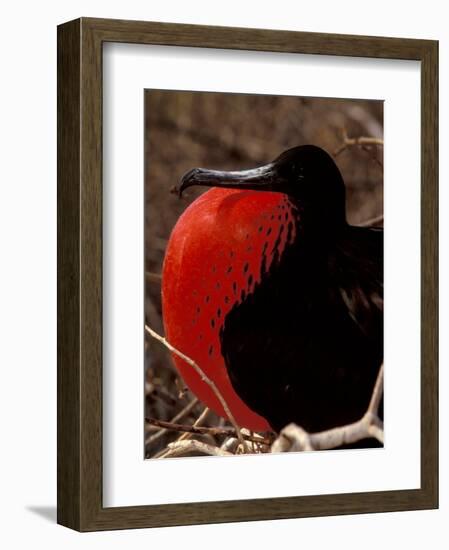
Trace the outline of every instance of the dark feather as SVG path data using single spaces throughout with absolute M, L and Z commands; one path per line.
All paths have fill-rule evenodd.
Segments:
M 334 279 L 334 284 L 338 289 L 350 316 L 360 329 L 366 336 L 377 340 L 379 336 L 378 331 L 383 329 L 382 317 L 383 313 L 383 228 L 365 228 L 348 226 L 341 237 L 337 242 L 335 253 L 330 256 L 330 274 Z

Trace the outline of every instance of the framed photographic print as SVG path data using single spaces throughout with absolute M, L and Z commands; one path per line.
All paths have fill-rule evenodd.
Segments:
M 438 45 L 435 41 L 199 26 L 81 18 L 58 27 L 58 523 L 83 531 L 437 508 L 438 502 L 437 282 L 437 185 Z

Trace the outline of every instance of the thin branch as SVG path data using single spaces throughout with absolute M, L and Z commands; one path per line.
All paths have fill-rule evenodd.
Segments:
M 157 273 L 147 271 L 145 274 L 146 280 L 151 283 L 158 284 L 160 285 L 162 280 L 162 275 Z
M 367 146 L 383 146 L 385 141 L 381 138 L 367 137 L 364 136 L 352 138 L 348 137 L 346 130 L 343 130 L 343 141 L 342 145 L 337 148 L 334 153 L 334 157 L 338 156 L 345 150 L 349 147 L 354 146 L 359 146 L 363 148 Z
M 274 441 L 275 436 L 274 432 L 265 432 L 265 436 L 260 433 L 250 430 L 246 428 L 242 428 L 241 432 L 243 436 L 249 436 L 253 437 L 255 441 L 261 443 L 266 444 L 270 444 Z
M 383 163 L 376 155 L 374 150 L 373 150 L 368 146 L 361 146 L 361 149 L 368 153 L 371 157 L 372 160 L 382 169 L 383 169 Z
M 209 408 L 207 406 L 202 412 L 195 422 L 194 422 L 193 426 L 200 426 L 211 412 Z
M 171 421 L 171 423 L 175 423 L 183 418 L 192 411 L 194 407 L 198 404 L 198 400 L 199 399 L 195 398 L 185 406 Z M 165 428 L 150 436 L 145 440 L 145 444 L 148 445 L 152 444 L 159 439 L 167 432 L 167 428 Z
M 265 436 L 259 433 L 251 431 L 244 428 L 241 430 L 243 436 L 251 437 L 252 445 L 252 451 L 256 453 L 265 453 L 270 452 L 270 447 L 274 440 L 275 436 L 274 432 L 266 432 Z M 239 443 L 235 436 L 231 436 L 226 439 L 221 445 L 221 449 L 237 454 Z
M 182 359 L 194 369 L 201 378 L 212 390 L 220 402 L 229 420 L 235 428 L 237 436 L 243 448 L 244 449 L 248 449 L 240 432 L 240 428 L 230 410 L 224 398 L 213 381 L 203 371 L 196 362 L 170 344 L 166 339 L 155 332 L 152 328 L 145 324 L 145 330 L 154 338 L 163 344 L 168 349 Z
M 145 418 L 146 422 L 153 426 L 157 426 L 168 430 L 184 432 L 196 434 L 206 434 L 214 436 L 219 435 L 230 436 L 237 437 L 236 430 L 232 427 L 206 427 L 191 425 L 193 426 L 159 420 L 154 418 Z M 257 443 L 260 443 L 268 445 L 272 442 L 268 439 L 259 436 L 250 434 L 242 433 L 242 436 L 245 440 Z
M 231 453 L 223 450 L 218 447 L 195 440 L 186 440 L 184 441 L 178 441 L 168 444 L 168 450 L 163 454 L 158 457 L 160 458 L 179 457 L 188 455 L 194 453 L 198 453 L 210 456 L 235 456 Z
M 384 369 L 384 364 L 382 363 L 381 367 L 380 367 L 370 402 L 368 407 L 367 412 L 374 415 L 378 415 L 379 406 L 383 395 Z
M 168 447 L 165 447 L 153 455 L 151 456 L 146 456 L 146 458 L 155 459 L 164 457 L 168 451 Z
M 193 425 L 193 427 L 195 427 L 199 426 L 204 422 L 211 411 L 207 406 L 202 412 L 200 415 L 196 420 Z M 190 438 L 190 434 L 186 432 L 181 435 L 178 439 L 179 440 L 183 440 L 188 439 Z
M 383 224 L 384 219 L 384 215 L 382 214 L 373 218 L 369 219 L 357 224 L 358 227 L 369 227 L 376 226 L 380 224 Z

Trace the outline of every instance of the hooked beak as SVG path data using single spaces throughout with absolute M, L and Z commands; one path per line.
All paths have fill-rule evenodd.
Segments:
M 273 162 L 269 164 L 253 169 L 238 171 L 229 171 L 211 170 L 200 168 L 195 168 L 189 171 L 182 177 L 180 186 L 178 190 L 180 198 L 184 190 L 195 185 L 211 187 L 219 187 L 231 189 L 271 191 L 274 190 L 276 180 Z

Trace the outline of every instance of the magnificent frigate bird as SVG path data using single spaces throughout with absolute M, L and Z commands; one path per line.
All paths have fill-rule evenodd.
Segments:
M 230 172 L 196 168 L 185 174 L 179 187 L 179 195 L 192 186 L 212 187 L 191 204 L 179 218 L 169 240 L 164 261 L 162 295 L 165 332 L 171 344 L 194 360 L 215 383 L 238 423 L 248 429 L 278 431 L 293 421 L 311 433 L 356 421 L 366 411 L 383 357 L 383 230 L 352 226 L 346 222 L 344 181 L 333 159 L 321 148 L 307 144 L 287 150 L 270 163 L 254 169 Z M 184 360 L 174 355 L 175 363 L 186 383 L 201 400 L 220 415 L 227 416 L 212 389 Z

